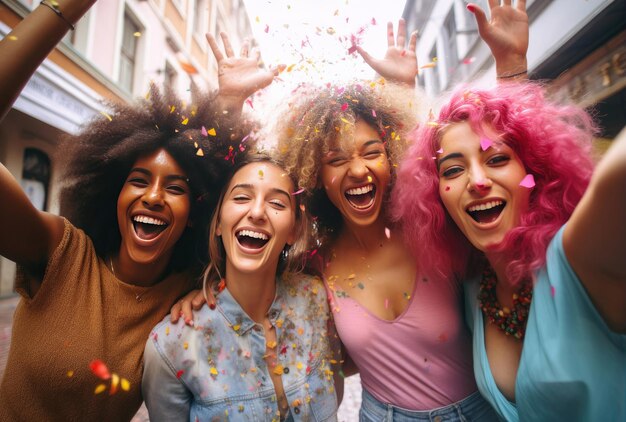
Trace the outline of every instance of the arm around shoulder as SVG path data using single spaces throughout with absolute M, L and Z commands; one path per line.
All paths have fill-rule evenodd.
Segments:
M 597 167 L 589 187 L 566 226 L 563 236 L 563 246 L 570 264 L 581 280 L 592 301 L 611 329 L 622 333 L 626 332 L 626 258 L 626 183 L 626 129 L 623 129 Z

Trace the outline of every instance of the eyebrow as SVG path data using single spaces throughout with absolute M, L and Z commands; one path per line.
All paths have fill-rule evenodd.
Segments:
M 247 183 L 241 183 L 243 184 L 238 184 L 234 186 L 233 187 L 230 192 L 231 192 L 238 188 L 245 189 L 252 189 L 255 187 L 251 184 Z M 291 198 L 291 195 L 287 192 L 281 189 L 277 188 L 271 188 L 270 191 L 274 193 L 281 194 L 287 197 L 287 198 Z
M 176 174 L 170 174 L 166 176 L 165 175 L 165 179 L 169 181 L 174 180 L 180 180 L 186 183 L 189 183 L 189 179 L 185 176 Z M 130 170 L 129 175 L 135 172 L 141 173 L 147 176 L 152 176 L 152 173 L 148 170 L 144 168 L 135 167 Z
M 382 141 L 378 139 L 373 139 L 367 141 L 363 144 L 362 149 L 364 149 L 370 146 L 375 144 L 379 144 L 384 145 L 383 141 Z M 328 155 L 332 153 L 339 153 L 344 151 L 345 150 L 340 147 L 333 147 L 335 148 L 330 148 L 327 154 L 325 155 Z
M 438 166 L 442 166 L 440 165 L 447 160 L 457 158 L 462 158 L 463 156 L 463 154 L 459 153 L 451 153 L 438 160 Z

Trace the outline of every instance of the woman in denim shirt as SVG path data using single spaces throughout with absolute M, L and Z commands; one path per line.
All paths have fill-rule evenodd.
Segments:
M 143 393 L 152 421 L 190 420 L 199 421 L 229 420 L 234 421 L 335 421 L 338 406 L 331 366 L 331 345 L 336 338 L 329 322 L 329 311 L 324 288 L 320 280 L 312 276 L 285 271 L 293 268 L 305 249 L 307 221 L 293 194 L 294 183 L 280 166 L 263 156 L 252 156 L 237 165 L 229 182 L 221 197 L 210 227 L 210 252 L 212 265 L 205 271 L 204 282 L 218 289 L 215 312 L 206 305 L 194 314 L 195 326 L 170 323 L 169 317 L 155 327 L 146 345 L 144 360 Z

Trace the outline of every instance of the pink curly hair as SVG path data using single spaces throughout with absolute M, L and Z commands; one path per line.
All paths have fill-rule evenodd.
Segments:
M 432 277 L 447 277 L 456 276 L 462 279 L 475 275 L 485 257 L 470 244 L 449 216 L 439 196 L 439 174 L 435 158 L 442 135 L 451 124 L 468 121 L 477 134 L 483 134 L 482 124 L 494 128 L 517 154 L 535 180 L 528 210 L 522 217 L 520 225 L 508 232 L 504 239 L 494 250 L 503 252 L 511 259 L 507 269 L 508 280 L 515 285 L 544 265 L 547 246 L 560 227 L 568 220 L 588 185 L 592 173 L 591 140 L 596 130 L 592 120 L 586 112 L 574 106 L 557 105 L 546 100 L 542 87 L 532 83 L 517 84 L 506 83 L 489 90 L 474 89 L 466 87 L 456 91 L 442 109 L 437 120 L 428 122 L 413 132 L 413 142 L 401 164 L 392 198 L 393 218 L 403 224 L 405 236 L 420 268 Z

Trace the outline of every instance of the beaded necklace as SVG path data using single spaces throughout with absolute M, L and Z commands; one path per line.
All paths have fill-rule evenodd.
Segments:
M 513 294 L 513 309 L 502 307 L 498 301 L 496 294 L 496 288 L 497 278 L 495 273 L 491 266 L 487 266 L 483 271 L 478 298 L 482 312 L 488 319 L 492 323 L 507 335 L 512 336 L 518 340 L 522 340 L 524 336 L 530 305 L 532 298 L 532 287 L 529 280 L 524 280 L 518 292 Z

